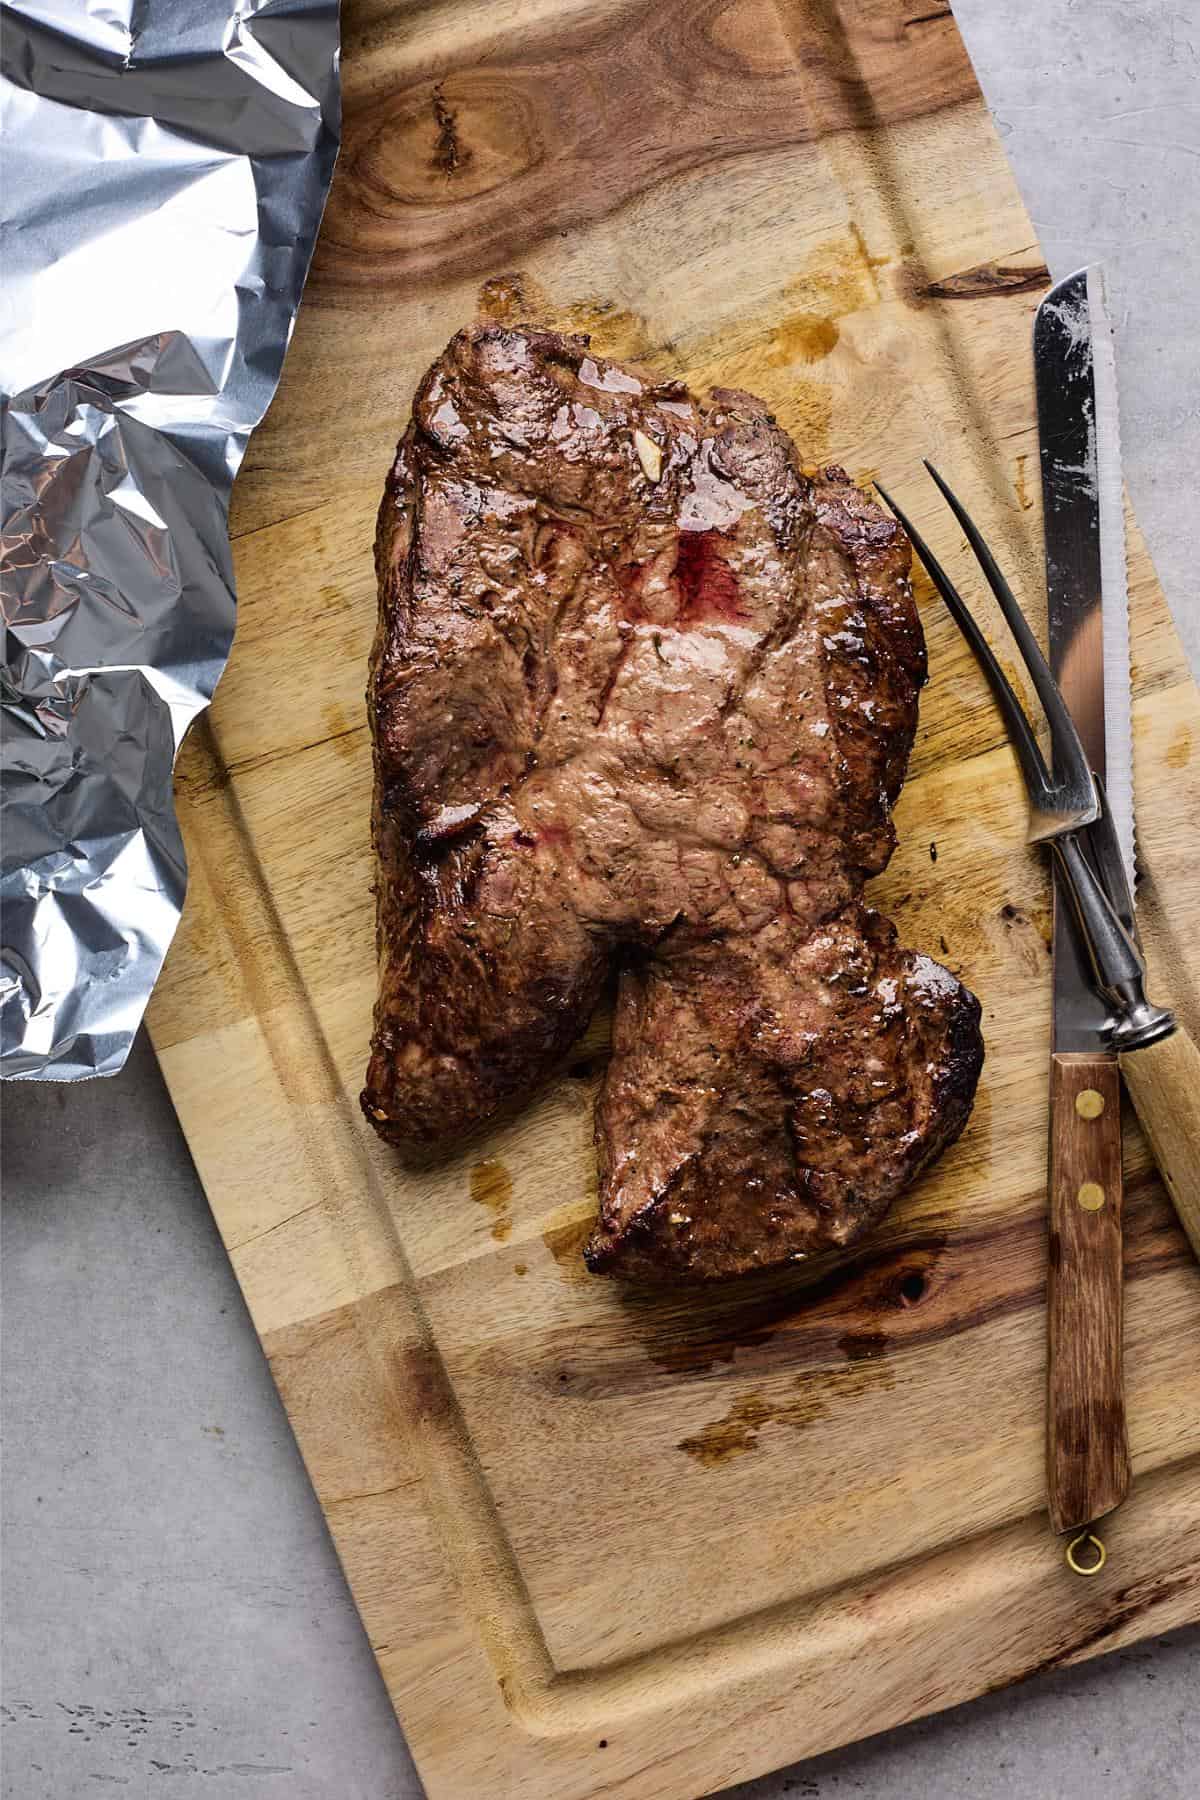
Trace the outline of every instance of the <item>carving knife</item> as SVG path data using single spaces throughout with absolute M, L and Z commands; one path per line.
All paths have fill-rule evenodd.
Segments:
M 1092 967 L 1062 880 L 1055 882 L 1053 941 L 1053 1033 L 1050 1071 L 1047 1452 L 1048 1503 L 1052 1525 L 1060 1532 L 1086 1527 L 1120 1504 L 1130 1484 L 1122 1369 L 1122 1179 L 1120 1077 L 1116 1052 L 1109 1044 L 1110 1010 L 1095 987 Z M 1099 270 L 1085 269 L 1060 282 L 1041 302 L 1034 325 L 1034 355 L 1044 518 L 1050 662 L 1094 772 L 1102 780 L 1130 895 L 1134 890 L 1134 831 L 1130 672 L 1123 499 L 1113 342 Z
M 1200 1258 L 1200 1051 L 1175 1015 L 1147 1000 L 1136 924 L 1131 702 L 1123 497 L 1113 343 L 1099 270 L 1088 269 L 1069 277 L 1049 293 L 1036 314 L 1034 345 L 1046 550 L 1050 663 L 1095 774 L 1099 777 L 1100 815 L 1079 836 L 1073 876 L 1062 856 L 1056 860 L 1053 1053 L 1051 1058 L 1048 1316 L 1048 1484 L 1051 1519 L 1060 1531 L 1087 1526 L 1120 1503 L 1130 1483 L 1122 1383 L 1120 1078 L 1124 1081 L 1182 1225 Z

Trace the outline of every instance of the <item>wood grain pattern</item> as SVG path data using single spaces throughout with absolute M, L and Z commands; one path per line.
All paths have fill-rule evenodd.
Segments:
M 1123 1214 L 1120 1077 L 1115 1057 L 1052 1056 L 1049 1099 L 1051 1124 L 1048 1193 L 1049 1220 L 1047 1294 L 1048 1358 L 1047 1385 L 1047 1488 L 1051 1525 L 1059 1533 L 1089 1524 L 1120 1506 L 1128 1491 L 1130 1475 L 1124 1399 L 1123 1348 Z
M 589 1108 L 607 1044 L 605 1016 L 528 1109 L 419 1174 L 407 1173 L 356 1113 L 374 989 L 365 664 L 376 613 L 370 542 L 383 476 L 419 374 L 475 311 L 592 331 L 600 350 L 763 395 L 810 457 L 885 476 L 940 548 L 998 644 L 1004 632 L 918 466 L 928 453 L 949 473 L 1035 612 L 1041 596 L 1037 456 L 1028 337 L 1044 264 L 948 14 L 895 0 L 349 0 L 344 19 L 347 144 L 280 392 L 235 490 L 238 643 L 210 714 L 179 762 L 189 904 L 151 1013 L 157 1051 L 393 1698 L 432 1796 L 691 1796 L 1197 1614 L 1200 1507 L 1200 1276 L 1133 1125 L 1126 1131 L 1127 1375 L 1134 1492 L 1106 1529 L 1111 1562 L 1092 1583 L 1070 1578 L 1046 1522 L 1044 1481 L 1046 1112 L 1050 909 L 1045 863 L 1024 847 L 1025 793 L 978 669 L 926 585 L 918 590 L 933 669 L 891 866 L 871 892 L 912 943 L 954 964 L 983 998 L 989 1062 L 967 1134 L 851 1259 L 812 1281 L 682 1300 L 631 1294 L 583 1275 L 577 1253 L 595 1197 Z M 1200 965 L 1200 710 L 1137 534 L 1131 574 L 1142 930 L 1194 1031 L 1200 1018 L 1187 973 Z
M 1184 1027 L 1159 1042 L 1120 1057 L 1121 1071 L 1180 1221 L 1198 1258 L 1200 1254 L 1200 1052 Z
M 353 35 L 347 40 L 347 114 L 337 210 L 322 234 L 310 281 L 318 295 L 360 285 L 392 291 L 400 281 L 435 282 L 505 266 L 551 236 L 595 226 L 669 179 L 692 177 L 863 124 L 883 125 L 924 115 L 970 97 L 975 82 L 956 31 L 941 29 L 949 13 L 907 17 L 888 0 L 814 0 L 806 7 L 779 7 L 774 0 L 616 0 L 612 4 L 527 8 L 471 31 L 468 12 L 449 67 L 443 36 L 402 30 L 402 10 L 376 21 L 360 63 Z M 791 37 L 803 30 L 806 56 L 798 58 Z

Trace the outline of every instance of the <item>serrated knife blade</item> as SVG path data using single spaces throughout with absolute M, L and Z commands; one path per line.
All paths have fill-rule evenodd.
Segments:
M 1120 1412 L 1120 1113 L 1115 1060 L 1185 1232 L 1200 1258 L 1200 1053 L 1183 1022 L 1147 997 L 1137 943 L 1112 937 L 1101 913 L 1090 925 L 1098 986 L 1056 882 L 1054 944 L 1054 1043 L 1050 1110 L 1052 1146 L 1065 1146 L 1059 1166 L 1071 1176 L 1054 1184 L 1055 1152 L 1052 1147 L 1051 1268 L 1048 1283 L 1051 1349 L 1051 1510 L 1058 1523 L 1115 1505 L 1129 1478 Z M 1046 539 L 1050 662 L 1096 772 L 1105 777 L 1114 842 L 1110 855 L 1101 820 L 1090 828 L 1090 853 L 1119 916 L 1126 910 L 1110 871 L 1124 866 L 1132 909 L 1135 890 L 1130 661 L 1123 501 L 1113 340 L 1099 270 L 1086 269 L 1058 284 L 1041 304 L 1035 324 L 1034 349 Z M 1067 1084 L 1085 1077 L 1093 1086 L 1088 1120 L 1067 1104 Z M 1112 1179 L 1080 1184 L 1079 1151 L 1099 1165 L 1108 1153 Z M 1079 1230 L 1087 1196 L 1104 1198 L 1094 1218 L 1101 1232 Z M 1100 1332 L 1107 1331 L 1107 1366 L 1097 1353 Z M 1081 1427 L 1080 1395 L 1095 1403 Z
M 1040 305 L 1033 330 L 1046 557 L 1049 660 L 1096 773 L 1102 777 L 1131 892 L 1134 888 L 1134 825 L 1130 665 L 1126 555 L 1115 352 L 1101 272 L 1088 267 L 1057 283 Z M 1067 922 L 1061 897 L 1056 905 L 1054 973 L 1054 1047 L 1059 1053 L 1092 1052 L 1100 1046 L 1106 1021 L 1106 1005 L 1095 990 L 1085 953 Z

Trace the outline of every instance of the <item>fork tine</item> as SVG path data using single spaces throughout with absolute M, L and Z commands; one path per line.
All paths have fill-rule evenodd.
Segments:
M 1018 601 L 973 520 L 933 464 L 927 458 L 923 464 L 956 517 L 1003 612 L 1044 709 L 1050 727 L 1053 769 L 1058 779 L 1086 789 L 1092 781 L 1092 773 L 1072 717 Z
M 904 529 L 936 588 L 986 674 L 1007 728 L 1031 798 L 1035 805 L 1045 803 L 1051 791 L 1051 782 L 1043 757 L 1023 708 L 984 635 L 954 585 L 913 523 L 881 484 L 875 479 L 873 486 Z

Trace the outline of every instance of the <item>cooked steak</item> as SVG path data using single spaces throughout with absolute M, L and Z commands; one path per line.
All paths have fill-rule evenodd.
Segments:
M 384 1137 L 403 1144 L 447 1141 L 542 1081 L 580 1033 L 615 959 L 620 969 L 613 1053 L 596 1105 L 601 1215 L 585 1256 L 592 1270 L 659 1280 L 719 1279 L 849 1244 L 964 1126 L 982 1060 L 978 1002 L 940 964 L 895 946 L 893 927 L 859 901 L 864 880 L 884 867 L 895 843 L 891 815 L 913 738 L 926 661 L 903 532 L 837 468 L 806 478 L 789 439 L 754 397 L 717 389 L 703 406 L 679 383 L 633 372 L 591 354 L 587 338 L 489 324 L 459 334 L 422 383 L 386 489 L 376 546 L 381 612 L 368 693 L 375 744 L 380 989 L 363 1107 Z

